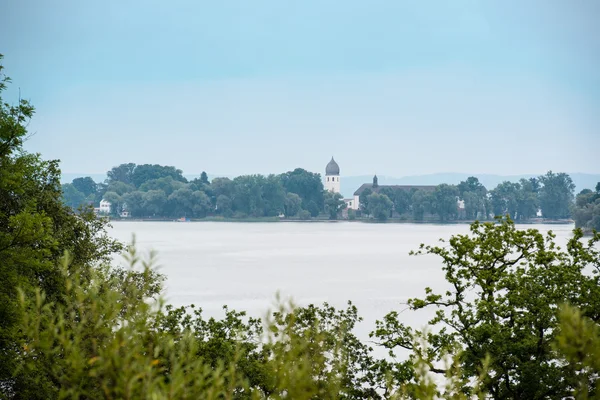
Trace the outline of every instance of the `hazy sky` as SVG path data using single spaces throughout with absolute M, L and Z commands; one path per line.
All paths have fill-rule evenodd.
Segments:
M 37 134 L 26 144 L 29 150 L 41 152 L 47 158 L 60 158 L 64 172 L 101 173 L 122 162 L 173 164 L 191 175 L 203 171 L 228 175 L 280 172 L 300 166 L 320 173 L 333 154 L 345 175 L 377 174 L 399 176 L 444 172 L 494 173 L 499 174 L 540 173 L 549 170 L 600 173 L 600 0 L 468 0 L 354 1 L 310 0 L 132 1 L 114 0 L 92 1 L 0 0 L 0 47 L 7 73 L 14 79 L 9 98 L 17 100 L 17 89 L 38 108 L 30 129 Z

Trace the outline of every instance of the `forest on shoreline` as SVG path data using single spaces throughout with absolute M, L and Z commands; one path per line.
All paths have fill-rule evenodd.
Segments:
M 277 175 L 246 175 L 233 178 L 215 178 L 210 181 L 204 171 L 199 178 L 188 180 L 183 175 L 183 171 L 172 166 L 126 163 L 108 170 L 106 182 L 97 183 L 90 177 L 81 177 L 62 185 L 64 203 L 75 209 L 88 206 L 97 207 L 103 199 L 111 203 L 111 216 L 116 219 L 126 210 L 128 217 L 140 220 L 207 219 L 215 221 L 229 220 L 274 221 L 284 218 L 290 220 L 335 220 L 340 219 L 370 221 L 446 222 L 488 220 L 500 215 L 508 215 L 517 222 L 550 222 L 575 220 L 577 226 L 586 229 L 600 229 L 600 183 L 593 189 L 584 189 L 575 197 L 573 182 L 568 174 L 550 172 L 536 178 L 522 179 L 518 182 L 504 182 L 489 191 L 476 177 L 470 177 L 457 185 L 441 184 L 427 190 L 420 188 L 405 189 L 394 186 L 384 186 L 378 189 L 368 188 L 360 194 L 360 210 L 347 210 L 341 195 L 324 190 L 321 175 L 300 168 Z

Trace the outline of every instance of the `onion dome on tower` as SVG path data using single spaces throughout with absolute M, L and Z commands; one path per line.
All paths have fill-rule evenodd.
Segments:
M 330 176 L 333 175 L 339 175 L 340 173 L 340 169 L 333 157 L 332 157 L 331 161 L 327 164 L 326 169 L 326 175 Z

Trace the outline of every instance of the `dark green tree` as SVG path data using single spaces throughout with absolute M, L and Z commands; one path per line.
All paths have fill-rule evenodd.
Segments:
M 495 188 L 490 193 L 491 206 L 495 216 L 502 216 L 507 214 L 511 216 L 511 218 L 516 219 L 518 208 L 518 199 L 520 188 L 520 184 L 504 181 Z
M 230 198 L 227 196 L 222 194 L 217 197 L 216 204 L 216 211 L 217 213 L 227 217 L 230 217 L 232 213 L 232 202 Z
M 365 188 L 359 196 L 359 203 L 361 211 L 366 212 L 364 213 L 369 213 L 369 196 L 374 192 L 369 188 Z
M 200 180 L 203 184 L 208 185 L 210 184 L 207 174 L 205 171 L 202 171 L 200 178 Z
M 150 190 L 145 192 L 143 196 L 143 207 L 147 214 L 151 216 L 165 216 L 171 214 L 167 208 L 167 196 L 165 192 L 161 190 Z
M 175 191 L 168 197 L 168 201 L 170 208 L 172 211 L 172 216 L 177 217 L 192 217 L 194 214 L 193 208 L 194 206 L 194 202 L 193 193 L 191 189 L 187 188 L 182 188 Z
M 431 213 L 433 208 L 433 201 L 434 203 L 433 193 L 427 191 L 422 189 L 418 189 L 412 193 L 411 200 L 411 206 L 412 210 L 413 218 L 418 221 L 422 221 L 426 213 Z
M 130 182 L 138 188 L 144 183 L 150 180 L 169 177 L 179 182 L 187 183 L 187 179 L 182 175 L 182 171 L 172 166 L 163 166 L 156 164 L 145 164 L 141 165 L 137 165 L 133 171 Z
M 302 203 L 302 199 L 297 194 L 293 193 L 287 193 L 285 201 L 285 217 L 292 217 L 297 215 L 301 208 Z
M 136 217 L 141 217 L 146 215 L 146 211 L 144 207 L 144 197 L 145 193 L 136 190 L 132 192 L 127 193 L 122 196 L 123 203 L 126 205 L 126 209 L 130 214 L 131 216 Z
M 520 179 L 516 200 L 517 200 L 517 216 L 518 220 L 527 220 L 536 217 L 539 207 L 539 196 L 538 192 L 539 188 L 539 184 L 536 178 L 529 179 Z
M 96 193 L 97 189 L 97 185 L 91 177 L 81 177 L 73 179 L 72 183 L 73 187 L 83 194 L 86 198 Z
M 65 204 L 70 207 L 77 210 L 80 206 L 85 204 L 86 199 L 85 195 L 77 190 L 74 185 L 66 183 L 62 185 L 62 197 Z
M 539 202 L 543 217 L 545 218 L 562 219 L 570 217 L 570 211 L 574 198 L 574 192 L 575 186 L 568 174 L 564 173 L 554 173 L 550 170 L 546 175 L 540 176 L 539 180 L 542 186 L 539 191 Z
M 323 185 L 320 174 L 312 173 L 300 168 L 293 170 L 280 175 L 281 182 L 286 192 L 297 193 L 302 199 L 304 208 L 309 210 L 314 217 L 314 213 L 308 208 L 308 204 L 312 201 L 316 204 L 320 211 L 324 208 Z
M 458 211 L 457 201 L 459 197 L 459 191 L 457 187 L 453 185 L 443 184 L 439 184 L 436 188 L 433 194 L 433 211 L 439 216 L 441 221 L 447 221 L 456 218 Z
M 161 178 L 153 179 L 147 181 L 140 185 L 139 189 L 144 192 L 152 190 L 160 190 L 164 192 L 167 196 L 171 195 L 174 191 L 185 187 L 185 183 L 174 179 L 170 176 Z
M 195 217 L 199 218 L 203 218 L 213 211 L 212 203 L 209 197 L 202 191 L 194 191 L 192 199 L 193 203 L 192 209 Z
M 386 221 L 390 216 L 393 209 L 393 203 L 386 194 L 372 193 L 367 197 L 368 205 L 368 211 L 371 216 L 380 221 Z
M 313 200 L 309 201 L 306 207 L 306 209 L 310 214 L 310 216 L 314 218 L 320 215 L 320 209 L 319 207 Z
M 137 164 L 132 163 L 128 163 L 126 164 L 122 164 L 116 167 L 114 167 L 109 171 L 107 173 L 107 183 L 122 182 L 129 185 L 133 184 L 132 176 Z
M 325 211 L 329 216 L 329 220 L 337 220 L 340 213 L 344 208 L 345 210 L 346 205 L 341 194 L 340 193 L 336 193 L 329 191 L 325 191 L 324 195 L 325 207 Z
M 23 298 L 36 299 L 36 289 L 42 288 L 45 293 L 45 301 L 56 305 L 65 303 L 65 279 L 56 265 L 67 250 L 72 254 L 72 271 L 77 271 L 85 277 L 91 269 L 90 265 L 108 261 L 119 245 L 106 236 L 104 220 L 98 219 L 87 209 L 77 215 L 63 203 L 58 161 L 44 161 L 40 155 L 27 153 L 22 146 L 28 136 L 27 127 L 34 113 L 34 107 L 26 100 L 20 100 L 12 106 L 4 97 L 9 79 L 5 76 L 0 56 L 0 398 L 25 399 L 41 399 L 52 398 L 52 393 L 46 390 L 51 383 L 43 371 L 53 365 L 53 360 L 38 358 L 32 360 L 33 368 L 26 370 L 20 368 L 27 342 L 21 329 L 21 321 L 31 311 L 19 305 L 17 288 L 21 289 Z

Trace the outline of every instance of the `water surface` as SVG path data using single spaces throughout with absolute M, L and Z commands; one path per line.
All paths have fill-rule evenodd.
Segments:
M 114 222 L 110 234 L 122 241 L 130 241 L 133 233 L 141 250 L 155 249 L 158 253 L 160 269 L 167 277 L 167 302 L 176 305 L 194 304 L 201 307 L 208 316 L 222 316 L 223 304 L 261 318 L 272 305 L 277 292 L 301 305 L 327 302 L 338 307 L 344 307 L 348 300 L 352 300 L 366 321 L 358 330 L 361 336 L 366 336 L 374 321 L 392 310 L 403 310 L 407 298 L 422 296 L 425 286 L 441 289 L 445 287 L 440 259 L 435 256 L 409 256 L 409 252 L 418 248 L 420 243 L 435 244 L 439 238 L 448 238 L 453 234 L 469 232 L 467 225 L 331 223 L 236 223 L 214 222 L 183 223 L 173 222 L 119 222 Z M 522 229 L 535 228 L 545 232 L 552 229 L 557 235 L 557 242 L 562 246 L 571 235 L 572 225 L 522 225 Z M 416 327 L 423 326 L 432 313 L 403 312 L 402 319 Z

